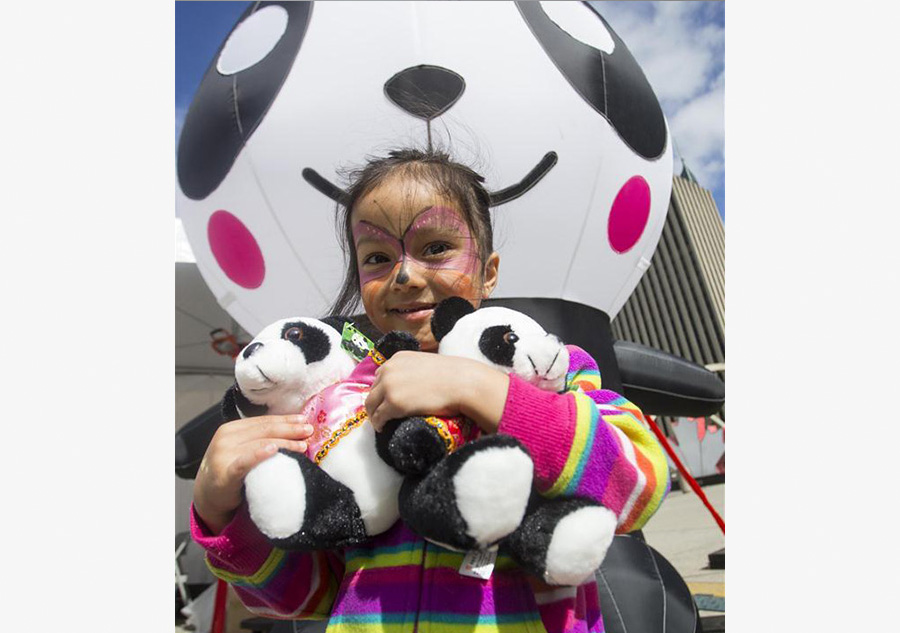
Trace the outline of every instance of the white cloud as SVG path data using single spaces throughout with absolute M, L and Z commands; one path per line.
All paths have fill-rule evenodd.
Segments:
M 711 189 L 723 186 L 724 168 L 723 150 L 724 146 L 724 82 L 718 81 L 711 90 L 691 100 L 678 109 L 670 121 L 670 128 L 677 144 L 677 150 L 682 155 L 700 183 Z

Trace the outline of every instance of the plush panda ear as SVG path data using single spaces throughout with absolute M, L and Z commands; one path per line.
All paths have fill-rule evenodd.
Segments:
M 460 297 L 450 297 L 437 305 L 432 316 L 431 325 L 432 333 L 436 341 L 440 342 L 445 335 L 450 332 L 458 320 L 464 316 L 475 311 L 474 307 L 470 302 Z
M 225 422 L 241 419 L 241 416 L 235 402 L 235 393 L 238 389 L 237 385 L 232 385 L 226 392 L 221 405 L 221 412 Z
M 399 351 L 419 351 L 420 347 L 417 340 L 410 334 L 406 332 L 396 331 L 391 331 L 383 337 L 375 344 L 375 348 L 388 360 Z
M 336 330 L 339 334 L 343 333 L 345 323 L 352 323 L 351 319 L 341 316 L 330 316 L 319 319 L 319 320 L 324 323 Z

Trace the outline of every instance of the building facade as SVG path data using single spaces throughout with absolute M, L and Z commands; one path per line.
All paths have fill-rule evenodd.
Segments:
M 618 339 L 647 345 L 681 357 L 719 372 L 723 376 L 725 356 L 724 323 L 724 227 L 711 193 L 698 184 L 691 173 L 686 168 L 680 176 L 675 176 L 668 212 L 658 246 L 650 266 L 633 293 L 611 324 L 614 336 Z

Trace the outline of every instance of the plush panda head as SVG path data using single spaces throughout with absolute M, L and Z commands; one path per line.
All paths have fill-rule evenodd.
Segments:
M 439 343 L 438 353 L 446 355 L 463 357 L 485 362 L 504 372 L 513 374 L 542 389 L 557 392 L 564 390 L 569 360 L 568 350 L 557 336 L 548 333 L 535 321 L 521 312 L 502 307 L 487 307 L 476 310 L 468 301 L 458 297 L 450 297 L 436 306 L 432 321 L 432 330 Z
M 345 267 L 334 229 L 334 209 L 346 189 L 345 170 L 397 147 L 444 148 L 484 176 L 495 220 L 496 245 L 505 271 L 493 296 L 559 298 L 588 305 L 615 316 L 648 266 L 662 230 L 672 185 L 671 143 L 663 112 L 643 72 L 625 44 L 591 4 L 578 2 L 364 2 L 252 2 L 212 61 L 186 115 L 179 142 L 177 208 L 201 274 L 222 307 L 248 331 L 254 332 L 285 314 L 323 314 L 338 293 Z
M 274 414 L 297 413 L 311 396 L 350 374 L 355 366 L 353 359 L 341 347 L 341 336 L 334 328 L 319 320 L 308 318 L 289 318 L 280 320 L 266 327 L 242 351 L 236 360 L 235 373 L 236 381 L 242 395 L 253 404 L 265 408 L 266 412 Z

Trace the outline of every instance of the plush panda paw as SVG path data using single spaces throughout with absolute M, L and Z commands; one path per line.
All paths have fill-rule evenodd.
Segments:
M 306 486 L 299 459 L 306 459 L 302 456 L 292 457 L 288 451 L 277 453 L 251 470 L 245 478 L 245 492 L 250 516 L 253 522 L 262 533 L 272 539 L 286 538 L 299 532 L 302 528 L 306 506 Z
M 352 492 L 348 487 L 333 479 L 304 455 L 281 449 L 278 453 L 254 468 L 245 479 L 245 493 L 251 520 L 275 547 L 291 550 L 333 549 L 358 544 L 368 538 L 361 512 Z
M 437 430 L 420 417 L 391 420 L 376 437 L 376 449 L 384 461 L 403 474 L 421 475 L 429 471 L 447 455 L 447 446 Z
M 588 500 L 567 498 L 567 499 L 540 500 L 537 508 L 530 511 L 520 527 L 506 542 L 513 555 L 525 568 L 551 585 L 577 586 L 590 578 L 600 566 L 613 539 L 617 523 L 616 515 L 611 511 Z
M 547 555 L 545 576 L 544 580 L 549 584 L 577 586 L 588 580 L 599 568 L 613 540 L 617 523 L 616 515 L 606 508 L 596 506 L 582 508 L 561 519 L 553 533 Z
M 491 435 L 467 444 L 437 464 L 433 470 L 425 476 L 417 479 L 412 478 L 405 480 L 400 497 L 400 512 L 407 524 L 428 540 L 455 550 L 486 549 L 511 533 L 519 526 L 528 504 L 533 478 L 533 461 L 516 439 L 501 435 Z
M 475 542 L 478 548 L 482 549 L 494 544 L 511 533 L 520 525 L 526 510 L 532 487 L 534 466 L 530 456 L 516 441 L 504 436 L 490 436 L 498 439 L 485 445 L 482 439 L 478 450 L 468 457 L 453 476 L 454 492 L 458 509 L 467 526 L 467 533 Z

